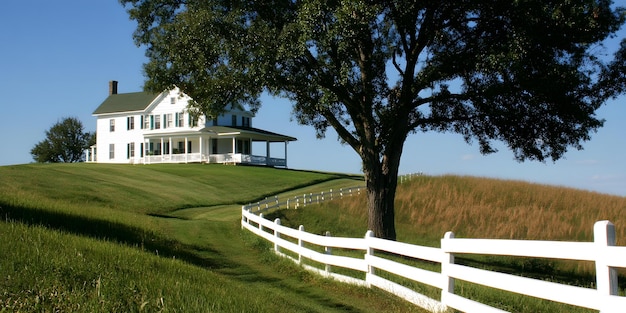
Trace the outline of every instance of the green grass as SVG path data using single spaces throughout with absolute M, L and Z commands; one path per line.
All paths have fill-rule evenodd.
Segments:
M 419 312 L 414 306 L 380 291 L 336 283 L 309 273 L 271 253 L 267 243 L 242 230 L 239 225 L 241 205 L 278 193 L 302 193 L 320 190 L 316 185 L 342 187 L 355 185 L 355 178 L 341 175 L 251 167 L 213 166 L 194 164 L 136 166 L 89 164 L 0 166 L 0 312 L 339 312 L 365 312 L 378 311 L 401 312 Z
M 443 176 L 439 177 L 419 176 L 399 186 L 396 201 L 396 227 L 399 241 L 434 247 L 438 247 L 445 231 L 454 231 L 459 238 L 490 238 L 544 240 L 593 241 L 593 225 L 595 221 L 607 219 L 615 224 L 618 245 L 623 245 L 626 240 L 626 198 L 559 187 L 473 177 Z M 296 210 L 282 210 L 266 216 L 270 219 L 280 218 L 283 225 L 293 227 L 304 224 L 307 231 L 320 234 L 330 229 L 334 236 L 363 237 L 367 229 L 366 197 L 347 198 L 342 201 L 312 206 Z M 557 282 L 586 287 L 594 287 L 594 263 L 527 258 L 476 256 L 456 256 L 458 263 Z M 463 282 L 457 282 L 455 291 L 467 297 L 513 312 L 592 312 L 588 310 L 486 288 Z M 620 270 L 620 294 L 624 295 L 626 288 L 626 271 Z M 397 282 L 419 289 L 420 285 L 395 278 Z M 437 293 L 427 291 L 430 296 Z
M 284 198 L 364 184 L 360 178 L 334 174 L 264 168 L 186 164 L 133 166 L 93 164 L 30 164 L 0 168 L 0 312 L 378 312 L 424 312 L 410 304 L 381 291 L 336 283 L 309 273 L 272 253 L 268 243 L 241 229 L 239 223 L 241 205 L 255 202 L 276 194 Z M 616 224 L 619 245 L 626 241 L 626 198 L 516 182 L 452 176 L 436 177 L 421 176 L 399 187 L 396 203 L 398 240 L 437 247 L 444 231 L 452 230 L 460 237 L 591 241 L 593 221 L 608 218 Z M 270 218 L 280 217 L 285 225 L 304 225 L 307 231 L 321 234 L 328 230 L 335 236 L 363 237 L 366 230 L 365 193 L 340 201 L 275 212 Z M 552 275 L 550 279 L 589 286 L 589 265 L 575 265 L 516 258 L 475 258 L 470 256 L 456 258 L 463 263 L 506 271 L 524 271 L 526 276 Z M 536 301 L 458 281 L 455 292 L 515 312 L 589 312 L 545 301 Z M 397 281 L 437 297 L 438 291 L 393 277 Z

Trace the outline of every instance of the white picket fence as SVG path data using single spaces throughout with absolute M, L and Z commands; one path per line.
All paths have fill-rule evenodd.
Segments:
M 271 221 L 264 218 L 262 212 L 279 208 L 296 208 L 300 206 L 360 193 L 363 187 L 356 187 L 315 194 L 307 194 L 281 201 L 276 197 L 242 207 L 242 227 L 273 243 L 275 252 L 300 264 L 307 269 L 344 282 L 382 289 L 432 312 L 443 312 L 450 308 L 465 312 L 507 312 L 461 296 L 454 293 L 455 280 L 460 280 L 510 292 L 596 310 L 602 313 L 626 312 L 626 297 L 619 296 L 616 268 L 626 268 L 626 247 L 615 245 L 615 227 L 610 221 L 597 221 L 594 226 L 594 242 L 573 242 L 454 238 L 454 233 L 448 231 L 441 240 L 441 248 L 426 247 L 377 238 L 369 231 L 361 238 L 330 237 L 328 233 L 324 236 L 305 232 L 302 225 L 297 230 L 281 225 L 280 220 Z M 485 270 L 453 263 L 455 256 L 463 254 L 513 256 L 537 258 L 574 260 L 595 262 L 597 288 L 585 288 Z M 376 274 L 378 270 L 394 274 L 441 290 L 440 299 L 433 299 Z M 431 271 L 399 263 L 389 258 L 388 254 L 441 264 L 441 272 Z M 333 248 L 363 251 L 363 259 L 332 254 Z M 365 273 L 365 279 L 335 273 L 333 267 L 340 267 Z M 324 269 L 302 264 L 305 258 L 323 264 Z M 306 248 L 304 244 L 318 246 L 317 250 Z

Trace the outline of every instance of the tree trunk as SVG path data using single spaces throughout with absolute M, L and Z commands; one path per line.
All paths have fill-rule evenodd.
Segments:
M 373 231 L 375 236 L 380 238 L 396 240 L 394 203 L 397 184 L 397 175 L 392 178 L 387 175 L 366 175 L 368 203 L 368 229 Z
M 392 149 L 384 154 L 381 161 L 368 164 L 364 163 L 364 171 L 367 191 L 368 209 L 368 229 L 373 231 L 376 237 L 392 240 L 396 240 L 395 219 L 395 207 L 394 203 L 397 186 L 397 180 L 401 153 L 402 149 Z

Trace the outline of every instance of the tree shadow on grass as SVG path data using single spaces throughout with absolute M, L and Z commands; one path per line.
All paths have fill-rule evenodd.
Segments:
M 154 253 L 161 257 L 168 258 L 174 257 L 188 263 L 212 270 L 236 280 L 263 288 L 282 288 L 286 290 L 292 290 L 299 284 L 271 275 L 267 275 L 257 271 L 245 264 L 236 264 L 217 250 L 202 246 L 185 245 L 179 242 L 167 238 L 148 230 L 116 222 L 59 212 L 27 207 L 8 205 L 0 202 L 0 218 L 10 223 L 20 223 L 41 226 L 51 229 L 99 240 L 104 240 L 139 248 L 147 252 Z M 357 312 L 361 310 L 338 300 L 299 286 L 293 293 L 306 293 L 306 297 L 322 306 L 349 312 Z
M 226 268 L 231 266 L 229 262 L 225 262 L 225 258 L 220 256 L 218 251 L 208 248 L 181 244 L 181 243 L 164 237 L 152 231 L 116 222 L 59 212 L 27 207 L 8 205 L 0 202 L 0 217 L 8 222 L 17 222 L 29 225 L 38 225 L 48 228 L 100 240 L 104 240 L 141 248 L 145 251 L 153 253 L 165 258 L 176 258 L 195 265 L 207 268 Z M 200 256 L 193 251 L 214 254 L 214 258 Z

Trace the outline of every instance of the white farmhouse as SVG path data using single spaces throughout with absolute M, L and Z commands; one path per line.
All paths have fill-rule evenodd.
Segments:
M 92 114 L 97 118 L 96 135 L 96 144 L 86 152 L 86 162 L 140 164 L 201 162 L 210 163 L 240 163 L 287 167 L 287 142 L 297 140 L 292 137 L 278 134 L 252 127 L 253 113 L 230 107 L 225 114 L 210 120 L 203 116 L 195 118 L 189 113 L 187 106 L 190 98 L 177 89 L 160 93 L 141 92 L 117 94 L 117 81 L 109 81 L 109 95 Z M 270 158 L 270 143 L 284 143 L 284 158 Z M 266 142 L 265 156 L 253 156 L 252 142 Z

